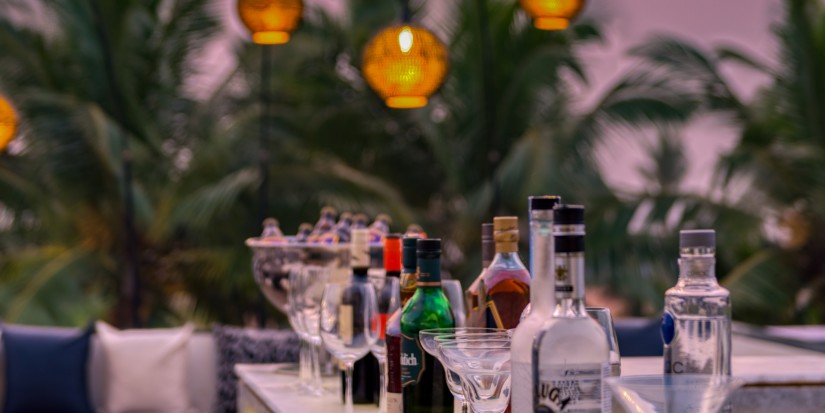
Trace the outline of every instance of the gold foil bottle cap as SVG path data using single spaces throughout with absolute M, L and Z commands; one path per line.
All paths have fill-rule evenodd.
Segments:
M 337 215 L 337 211 L 334 207 L 330 206 L 324 206 L 321 210 L 321 215 L 329 215 L 333 216 Z
M 263 224 L 264 227 L 273 225 L 275 226 L 279 226 L 279 221 L 276 219 L 271 217 L 269 218 L 264 219 Z
M 494 232 L 494 238 L 496 245 L 496 252 L 516 252 L 518 248 L 517 244 L 519 240 L 518 221 L 517 217 L 510 216 L 508 217 L 495 217 L 493 222 Z

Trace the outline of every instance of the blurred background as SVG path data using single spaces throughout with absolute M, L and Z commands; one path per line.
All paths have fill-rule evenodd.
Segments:
M 137 293 L 139 317 L 148 326 L 174 325 L 182 321 L 252 324 L 262 305 L 251 272 L 251 254 L 243 240 L 259 234 L 261 81 L 272 86 L 266 146 L 270 155 L 266 215 L 278 218 L 285 232 L 294 233 L 301 222 L 316 222 L 320 207 L 393 216 L 393 230 L 401 232 L 410 223 L 420 223 L 429 235 L 445 239 L 445 268 L 466 287 L 480 270 L 480 224 L 499 214 L 522 217 L 522 256 L 526 260 L 527 195 L 558 194 L 567 202 L 587 205 L 588 302 L 610 304 L 616 316 L 657 316 L 666 290 L 676 282 L 679 228 L 716 228 L 719 281 L 732 292 L 734 319 L 756 324 L 824 323 L 825 315 L 825 110 L 825 8 L 816 0 L 747 0 L 671 2 L 656 0 L 591 0 L 573 27 L 561 32 L 536 31 L 515 0 L 412 1 L 413 20 L 433 30 L 450 49 L 450 71 L 442 87 L 421 110 L 388 109 L 361 77 L 361 53 L 373 33 L 399 20 L 401 3 L 389 0 L 307 1 L 303 22 L 288 44 L 272 48 L 273 67 L 261 78 L 261 48 L 251 43 L 238 18 L 234 0 L 0 0 L 0 94 L 11 104 L 19 120 L 16 136 L 0 153 L 0 316 L 5 322 L 76 326 L 96 317 L 128 324 L 129 297 Z M 268 304 L 268 324 L 285 324 Z M 130 262 L 135 262 L 140 283 L 129 283 Z

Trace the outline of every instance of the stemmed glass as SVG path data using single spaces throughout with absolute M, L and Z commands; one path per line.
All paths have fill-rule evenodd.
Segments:
M 395 277 L 387 277 L 384 281 L 378 295 L 377 302 L 378 312 L 372 324 L 373 334 L 377 338 L 375 342 L 371 347 L 371 352 L 375 356 L 379 363 L 379 412 L 386 412 L 386 394 L 387 372 L 387 350 L 385 341 L 385 337 L 388 318 L 401 306 L 399 278 Z
M 372 328 L 373 322 L 377 314 L 377 307 L 374 288 L 371 283 L 351 282 L 344 284 L 327 284 L 324 290 L 320 317 L 320 333 L 322 341 L 327 350 L 345 365 L 345 413 L 353 413 L 352 377 L 354 363 L 367 354 L 377 339 Z
M 511 353 L 510 349 L 511 339 L 505 335 L 496 338 L 478 339 L 436 340 L 445 364 L 451 370 L 456 371 L 461 378 L 464 395 L 475 413 L 501 413 L 506 410 L 510 399 L 511 375 Z
M 291 291 L 294 295 L 292 308 L 299 313 L 298 319 L 304 330 L 304 337 L 310 345 L 309 357 L 310 362 L 308 390 L 310 394 L 317 395 L 323 394 L 320 367 L 320 360 L 321 342 L 319 321 L 324 288 L 331 274 L 328 268 L 317 266 L 304 266 L 300 271 L 296 271 L 290 274 Z
M 716 413 L 720 411 L 734 392 L 745 384 L 745 379 L 728 376 L 714 375 L 674 374 L 676 375 L 653 375 L 610 377 L 605 380 L 627 412 L 648 413 Z
M 501 338 L 502 334 L 504 338 L 508 338 L 512 334 L 505 330 L 500 330 L 491 328 L 475 327 L 464 327 L 462 328 L 439 328 L 422 330 L 419 333 L 420 342 L 423 349 L 429 354 L 436 358 L 444 367 L 445 375 L 448 387 L 453 396 L 460 401 L 461 407 L 461 412 L 468 412 L 468 404 L 465 398 L 460 375 L 448 367 L 444 361 L 437 342 L 455 341 L 462 340 L 479 340 Z
M 307 389 L 311 388 L 310 380 L 312 367 L 311 366 L 311 351 L 310 339 L 304 325 L 301 309 L 302 304 L 301 275 L 304 270 L 304 265 L 296 264 L 290 266 L 288 273 L 287 304 L 287 314 L 290 325 L 299 337 L 300 341 L 299 363 L 298 368 L 299 381 L 298 386 L 303 389 Z

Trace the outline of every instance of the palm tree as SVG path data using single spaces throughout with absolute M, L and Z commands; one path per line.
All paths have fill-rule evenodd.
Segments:
M 821 75 L 825 69 L 825 50 L 820 41 L 825 10 L 819 2 L 804 0 L 787 0 L 785 4 L 785 19 L 774 28 L 780 51 L 773 64 L 765 63 L 729 47 L 708 52 L 687 42 L 672 38 L 657 38 L 636 49 L 634 53 L 646 62 L 649 77 L 668 84 L 672 90 L 700 104 L 699 112 L 721 115 L 741 131 L 736 146 L 719 160 L 716 179 L 710 193 L 719 195 L 710 198 L 748 218 L 722 222 L 720 210 L 708 211 L 710 217 L 726 225 L 725 239 L 721 240 L 724 283 L 731 288 L 737 317 L 763 323 L 798 322 L 822 322 L 825 318 L 825 269 L 818 258 L 825 250 L 825 239 L 822 235 L 825 215 L 818 206 L 825 197 L 825 124 L 821 114 L 825 109 L 825 82 Z M 771 80 L 750 102 L 737 95 L 719 68 L 729 61 L 766 74 Z

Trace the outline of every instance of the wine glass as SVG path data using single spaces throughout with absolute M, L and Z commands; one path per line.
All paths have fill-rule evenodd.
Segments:
M 379 411 L 383 413 L 386 409 L 387 358 L 387 352 L 385 338 L 387 323 L 388 318 L 397 310 L 399 309 L 401 304 L 399 279 L 396 277 L 386 277 L 379 291 L 377 299 L 377 308 L 378 312 L 372 324 L 373 334 L 377 338 L 375 342 L 371 347 L 371 352 L 375 356 L 379 363 Z
M 611 376 L 616 377 L 621 375 L 621 360 L 617 337 L 612 317 L 609 309 L 601 307 L 587 307 L 586 311 L 590 317 L 597 321 L 604 331 L 607 337 L 609 350 L 609 357 L 611 368 Z
M 377 306 L 374 288 L 372 284 L 354 281 L 344 284 L 327 284 L 324 290 L 320 318 L 320 333 L 322 341 L 327 350 L 345 365 L 345 413 L 353 413 L 352 377 L 354 363 L 367 354 L 377 339 L 372 328 L 373 322 L 377 314 Z
M 679 375 L 653 375 L 610 377 L 604 380 L 611 388 L 619 401 L 628 412 L 648 413 L 718 413 L 734 391 L 745 384 L 744 379 L 728 376 L 714 375 L 677 374 Z
M 511 376 L 511 353 L 510 348 L 511 338 L 500 334 L 497 338 L 490 338 L 478 340 L 436 340 L 438 347 L 446 366 L 457 373 L 461 378 L 464 396 L 469 402 L 474 413 L 502 413 L 507 409 L 510 398 Z
M 491 328 L 475 327 L 465 327 L 461 328 L 438 328 L 422 330 L 419 333 L 420 342 L 423 349 L 437 359 L 444 367 L 446 380 L 450 391 L 454 397 L 460 401 L 462 413 L 468 411 L 468 404 L 465 398 L 460 376 L 454 371 L 447 366 L 439 349 L 436 341 L 478 340 L 493 338 L 500 334 L 510 335 L 506 330 L 500 330 Z
M 306 338 L 310 345 L 310 364 L 308 391 L 314 395 L 323 395 L 320 367 L 320 360 L 321 342 L 319 321 L 324 288 L 330 277 L 330 272 L 328 268 L 310 265 L 305 267 L 291 275 L 291 283 L 295 296 L 296 310 L 300 314 L 299 319 L 304 329 Z

